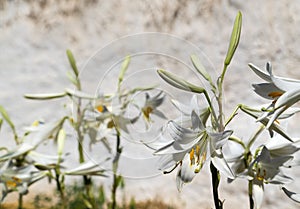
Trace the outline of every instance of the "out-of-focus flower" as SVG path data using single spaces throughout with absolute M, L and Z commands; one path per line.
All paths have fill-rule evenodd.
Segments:
M 250 68 L 261 78 L 268 82 L 266 83 L 254 84 L 253 86 L 256 93 L 264 98 L 273 100 L 271 104 L 264 110 L 265 114 L 258 118 L 259 121 L 266 117 L 271 116 L 271 117 L 266 127 L 269 128 L 273 122 L 289 108 L 293 105 L 300 100 L 300 80 L 296 80 L 287 78 L 278 77 L 273 75 L 272 71 L 272 67 L 269 61 L 266 66 L 266 71 L 267 69 L 268 74 L 264 72 L 254 65 L 249 63 Z M 299 108 L 293 110 L 289 115 L 290 116 L 299 111 Z
M 47 175 L 48 171 L 40 171 L 36 170 L 34 166 L 30 165 L 19 167 L 14 166 L 13 162 L 12 161 L 8 161 L 4 163 L 3 163 L 0 169 L 0 175 L 1 193 L 1 197 L 0 201 L 4 199 L 8 193 L 15 191 L 19 192 L 21 194 L 27 194 L 28 192 L 28 186 L 29 186 L 35 182 L 43 178 Z
M 162 91 L 156 95 L 152 97 L 147 93 L 146 94 L 146 98 L 144 106 L 141 109 L 141 111 L 143 115 L 147 122 L 149 122 L 151 121 L 150 116 L 150 114 L 153 114 L 162 118 L 166 119 L 165 115 L 159 110 L 157 108 L 162 104 L 164 100 L 164 96 Z

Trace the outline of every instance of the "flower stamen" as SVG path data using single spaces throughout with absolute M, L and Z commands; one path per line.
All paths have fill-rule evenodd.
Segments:
M 272 92 L 267 95 L 271 97 L 274 99 L 281 96 L 283 93 L 281 92 Z

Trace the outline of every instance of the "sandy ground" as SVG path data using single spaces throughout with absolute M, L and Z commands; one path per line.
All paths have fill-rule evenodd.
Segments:
M 70 0 L 54 1 L 1 1 L 0 3 L 0 102 L 7 110 L 18 127 L 26 126 L 36 119 L 41 118 L 47 121 L 64 114 L 62 106 L 65 101 L 58 101 L 45 103 L 25 100 L 22 95 L 26 93 L 57 92 L 69 86 L 65 73 L 69 68 L 65 53 L 66 49 L 71 49 L 75 55 L 81 70 L 83 82 L 87 91 L 94 93 L 100 82 L 105 90 L 111 88 L 110 84 L 117 74 L 114 70 L 108 72 L 107 68 L 117 60 L 120 54 L 112 54 L 121 46 L 125 48 L 117 53 L 128 53 L 125 49 L 137 49 L 141 42 L 125 44 L 130 38 L 119 41 L 115 47 L 113 41 L 125 36 L 147 32 L 158 32 L 167 33 L 193 43 L 209 60 L 210 72 L 216 74 L 222 66 L 222 62 L 226 53 L 233 20 L 238 10 L 243 12 L 243 25 L 240 45 L 232 62 L 225 85 L 226 109 L 229 113 L 237 103 L 253 104 L 262 101 L 251 91 L 251 83 L 258 80 L 246 65 L 250 62 L 263 67 L 268 60 L 272 61 L 275 73 L 282 76 L 287 75 L 300 79 L 300 75 L 297 71 L 300 59 L 299 39 L 300 31 L 300 4 L 296 1 L 262 1 L 256 0 L 244 2 L 233 0 L 169 1 L 149 0 L 143 1 L 99 1 L 95 0 L 83 1 Z M 213 208 L 208 170 L 206 166 L 191 185 L 186 186 L 182 192 L 178 194 L 175 183 L 175 173 L 165 176 L 159 176 L 137 180 L 128 177 L 126 187 L 126 197 L 135 196 L 137 200 L 158 197 L 166 201 L 177 205 L 181 208 Z M 244 181 L 239 180 L 228 186 L 225 181 L 221 183 L 222 198 L 226 199 L 224 208 L 248 208 L 247 187 Z M 171 41 L 165 42 L 160 35 L 156 42 L 154 38 L 148 38 L 152 41 L 136 51 L 140 52 L 152 47 L 172 56 L 188 60 L 191 45 L 178 40 L 174 42 L 179 48 L 174 49 Z M 135 70 L 125 83 L 129 85 L 141 84 L 150 80 L 159 81 L 156 74 L 146 69 L 154 69 L 159 63 L 140 63 L 136 57 L 134 65 Z M 267 187 L 263 208 L 297 208 L 300 206 L 285 198 L 278 187 Z M 9 146 L 14 146 L 7 126 L 3 126 L 1 142 Z M 191 71 L 170 70 L 196 82 Z M 236 122 L 236 128 L 245 136 L 249 135 L 248 126 Z M 296 136 L 298 129 L 297 123 L 292 123 L 289 130 Z M 173 88 L 166 87 L 169 94 L 179 95 Z M 292 172 L 296 176 L 300 174 L 298 169 Z M 102 59 L 102 55 L 108 56 L 108 60 Z M 190 49 L 182 50 L 186 44 Z M 161 58 L 163 64 L 168 61 Z M 147 60 L 147 55 L 140 60 Z M 169 69 L 171 65 L 163 66 Z M 37 185 L 36 190 L 42 189 Z M 117 49 L 111 50 L 113 46 Z

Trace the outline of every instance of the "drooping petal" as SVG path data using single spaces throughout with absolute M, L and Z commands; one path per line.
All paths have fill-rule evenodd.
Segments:
M 199 117 L 194 110 L 193 112 L 192 110 L 191 118 L 192 122 L 192 126 L 193 130 L 204 130 L 205 128 Z
M 293 182 L 293 179 L 290 177 L 285 175 L 281 172 L 277 174 L 274 178 L 267 182 L 274 184 L 280 184 L 280 185 L 284 184 L 288 184 Z
M 216 152 L 218 153 L 213 156 L 212 156 L 211 160 L 214 166 L 223 174 L 228 178 L 230 179 L 234 179 L 235 177 L 235 176 L 227 162 L 224 158 L 223 154 L 220 149 Z
M 252 85 L 254 89 L 255 93 L 256 93 L 262 97 L 268 99 L 272 100 L 277 98 L 283 94 L 284 92 L 278 88 L 272 83 L 262 83 L 258 84 L 254 84 Z
M 177 175 L 176 180 L 177 184 L 177 188 L 180 192 L 181 190 L 183 185 L 192 181 L 196 174 L 195 171 L 196 167 L 195 164 L 192 164 L 189 157 L 189 154 L 186 154 L 182 162 L 182 165 Z
M 233 131 L 229 130 L 222 132 L 218 133 L 214 132 L 211 130 L 207 128 L 207 134 L 209 135 L 210 139 L 210 144 L 211 154 L 213 154 L 214 150 L 220 149 L 227 141 L 229 136 L 232 135 Z
M 300 81 L 295 80 L 291 79 L 282 78 L 278 77 L 275 77 L 272 72 L 272 67 L 270 62 L 268 62 L 266 66 L 266 68 L 268 72 L 273 83 L 280 89 L 287 92 L 288 91 L 300 88 Z
M 260 181 L 254 180 L 253 183 L 253 198 L 255 203 L 255 207 L 256 209 L 260 209 L 263 201 L 264 193 L 264 186 L 262 182 Z
M 286 111 L 279 116 L 278 119 L 286 119 L 290 117 L 299 112 L 300 112 L 300 108 L 294 107 L 289 107 Z
M 292 192 L 288 190 L 284 187 L 282 187 L 283 190 L 286 195 L 291 199 L 298 203 L 300 203 L 300 194 L 298 193 Z
M 169 132 L 172 137 L 175 141 L 177 141 L 181 144 L 187 144 L 189 143 L 199 136 L 199 132 L 191 130 L 192 129 L 185 128 L 180 126 L 173 121 L 170 121 L 168 124 Z
M 280 108 L 275 110 L 272 115 L 272 116 L 268 122 L 266 126 L 267 129 L 269 129 L 272 124 L 272 122 L 273 124 L 276 119 L 277 121 L 277 118 L 288 108 L 284 106 Z
M 291 90 L 286 92 L 276 101 L 275 105 L 275 109 L 277 109 L 283 106 L 291 106 L 300 100 L 300 85 L 299 88 Z
M 248 66 L 252 69 L 254 73 L 258 75 L 259 77 L 268 82 L 272 82 L 272 81 L 269 75 L 261 70 L 261 69 L 254 65 L 255 64 L 249 63 Z
M 288 156 L 292 155 L 300 149 L 300 147 L 295 146 L 295 143 L 286 143 L 279 146 L 274 145 L 273 147 L 267 145 L 268 148 L 272 157 L 273 157 Z
M 199 140 L 200 139 L 196 138 L 194 140 L 188 143 L 181 144 L 181 143 L 174 141 L 167 145 L 161 148 L 154 152 L 154 154 L 158 155 L 169 154 L 173 154 L 177 153 L 186 152 L 190 151 L 190 150 Z
M 159 158 L 158 162 L 158 166 L 159 170 L 165 171 L 167 169 L 171 168 L 171 167 L 176 165 L 176 163 L 177 163 L 183 159 L 186 153 L 184 151 L 183 153 L 179 153 L 167 155 L 163 155 Z

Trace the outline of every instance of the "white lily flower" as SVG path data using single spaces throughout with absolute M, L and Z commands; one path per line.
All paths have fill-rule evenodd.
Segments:
M 181 165 L 177 177 L 177 182 L 178 190 L 181 190 L 183 184 L 186 183 L 191 182 L 194 177 L 196 173 L 200 172 L 200 171 L 208 156 L 212 157 L 212 161 L 215 165 L 221 172 L 230 173 L 230 177 L 233 176 L 227 164 L 224 164 L 224 161 L 218 159 L 223 157 L 220 151 L 223 145 L 227 141 L 228 137 L 232 134 L 232 131 L 225 131 L 221 133 L 217 133 L 213 132 L 211 128 L 206 128 L 200 118 L 195 111 L 192 111 L 191 118 L 192 128 L 187 128 L 180 126 L 176 123 L 174 121 L 170 121 L 167 128 L 172 139 L 168 144 L 156 150 L 154 154 L 164 156 L 168 156 L 163 159 L 162 163 L 161 168 L 166 168 L 174 161 L 176 162 L 176 166 Z M 213 159 L 216 158 L 215 162 Z
M 256 209 L 260 208 L 263 200 L 264 189 L 264 185 L 269 183 L 274 184 L 286 184 L 291 182 L 292 180 L 291 178 L 283 174 L 281 170 L 284 164 L 293 158 L 292 156 L 283 156 L 271 157 L 270 151 L 264 146 L 263 146 L 260 153 L 256 159 L 250 164 L 248 174 L 253 181 L 253 197 L 256 204 Z
M 191 115 L 193 111 L 199 115 L 201 120 L 204 124 L 205 123 L 210 115 L 210 111 L 209 108 L 203 108 L 201 109 L 199 108 L 200 106 L 198 102 L 197 97 L 196 95 L 193 95 L 189 105 L 183 104 L 176 100 L 172 100 L 173 105 L 182 113 L 182 116 L 174 120 L 177 123 L 179 123 L 183 125 L 181 126 L 188 127 L 192 126 L 191 121 Z
M 293 105 L 300 100 L 300 80 L 297 80 L 286 78 L 274 76 L 272 72 L 272 65 L 268 62 L 266 66 L 267 74 L 254 65 L 249 63 L 250 68 L 261 78 L 269 83 L 254 84 L 253 86 L 256 93 L 265 98 L 273 100 L 272 104 L 267 109 L 265 114 L 258 118 L 258 120 L 262 120 L 262 119 L 272 115 L 272 116 L 267 125 L 266 128 L 270 128 L 271 124 L 277 119 L 289 108 Z M 290 116 L 299 111 L 300 110 L 295 110 Z

